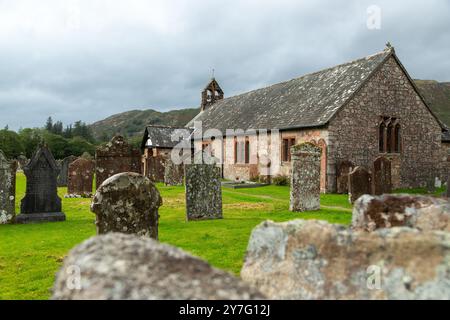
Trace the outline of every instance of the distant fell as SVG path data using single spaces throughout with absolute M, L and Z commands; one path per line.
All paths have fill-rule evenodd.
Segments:
M 430 106 L 433 111 L 440 120 L 446 125 L 450 128 L 450 82 L 440 82 L 433 80 L 414 80 L 420 91 Z
M 174 110 L 166 112 L 160 112 L 152 109 L 146 110 L 133 110 L 113 115 L 103 120 L 98 121 L 90 125 L 92 131 L 95 138 L 100 141 L 106 141 L 116 134 L 120 134 L 128 138 L 132 138 L 141 137 L 147 125 L 184 126 L 199 113 L 200 109 L 198 108 L 189 108 L 187 109 Z

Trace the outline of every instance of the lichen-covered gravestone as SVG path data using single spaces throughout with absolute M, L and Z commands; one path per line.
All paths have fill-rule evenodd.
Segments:
M 0 224 L 7 224 L 13 222 L 15 217 L 15 186 L 17 165 L 17 161 L 8 161 L 1 149 L 0 151 Z
M 59 188 L 60 187 L 67 187 L 68 183 L 68 174 L 69 166 L 72 162 L 76 160 L 77 158 L 78 157 L 72 155 L 63 159 L 60 163 L 60 171 L 57 182 Z
M 129 145 L 122 136 L 114 136 L 111 141 L 104 145 L 100 146 L 96 149 L 96 186 L 98 187 L 108 178 L 118 173 L 129 172 L 141 173 L 141 152 Z
M 73 162 L 69 165 L 68 176 L 68 195 L 78 197 L 91 197 L 92 191 L 93 178 L 95 166 L 92 160 L 88 160 L 83 158 L 79 158 Z
M 379 229 L 373 232 L 353 231 L 341 225 L 333 225 L 324 221 L 304 220 L 294 220 L 285 223 L 263 222 L 252 231 L 241 276 L 243 280 L 259 290 L 270 299 L 321 300 L 376 300 L 380 299 L 395 300 L 450 299 L 450 232 L 430 231 L 424 232 L 410 228 Z
M 97 236 L 87 240 L 70 251 L 56 277 L 53 292 L 52 299 L 57 300 L 197 300 L 237 300 L 264 299 L 264 296 L 237 277 L 229 273 L 212 267 L 205 261 L 193 256 L 178 248 L 160 243 L 152 239 L 117 233 L 111 233 L 106 235 Z M 75 265 L 79 269 L 78 288 L 68 285 L 74 283 L 73 270 Z
M 391 162 L 387 158 L 383 157 L 379 157 L 373 162 L 372 183 L 373 187 L 372 188 L 373 194 L 378 195 L 386 194 L 387 193 L 391 193 L 392 189 L 391 172 Z
M 153 238 L 158 240 L 158 220 L 159 218 L 158 209 L 162 204 L 162 199 L 159 192 L 154 184 L 148 178 L 136 173 L 128 172 L 113 175 L 104 182 L 96 192 L 91 205 L 91 211 L 96 214 L 96 225 L 98 234 L 103 234 L 111 232 L 117 232 Z
M 349 174 L 349 184 L 348 182 L 349 190 L 349 202 L 353 204 L 358 198 L 365 194 L 371 194 L 371 187 L 370 174 L 365 168 L 358 166 Z
M 223 219 L 222 208 L 222 202 L 221 179 L 220 168 L 213 164 L 185 164 L 185 178 L 186 200 L 186 212 L 188 221 L 193 220 L 219 219 Z
M 64 221 L 66 216 L 62 212 L 61 200 L 57 194 L 57 177 L 59 173 L 59 169 L 53 156 L 47 146 L 40 146 L 37 150 L 30 161 L 24 169 L 27 180 L 25 197 L 21 200 L 21 214 L 16 217 L 16 223 L 22 223 Z
M 173 161 L 169 160 L 166 163 L 164 177 L 164 182 L 166 186 L 178 186 L 183 184 L 184 174 L 184 168 L 182 164 L 175 164 Z
M 352 228 L 371 232 L 378 229 L 398 227 L 404 227 L 415 228 L 424 231 L 438 230 L 450 232 L 450 203 L 446 200 L 432 197 L 405 195 L 390 195 L 386 194 L 381 196 L 375 196 L 365 195 L 359 198 L 355 203 L 352 216 Z
M 23 169 L 26 165 L 28 163 L 28 159 L 22 154 L 20 155 L 19 155 L 17 159 L 18 165 L 18 170 L 23 170 Z
M 292 168 L 290 198 L 290 210 L 296 212 L 311 211 L 320 209 L 320 178 L 321 156 L 321 148 L 318 147 L 311 143 L 304 143 L 292 147 L 291 150 Z

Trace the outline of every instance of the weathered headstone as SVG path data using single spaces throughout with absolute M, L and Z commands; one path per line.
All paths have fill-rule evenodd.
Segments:
M 30 161 L 24 169 L 24 172 L 27 179 L 25 196 L 21 202 L 21 214 L 16 217 L 16 223 L 22 223 L 64 221 L 66 216 L 62 212 L 61 200 L 57 194 L 57 178 L 59 171 L 55 160 L 47 146 L 42 146 L 37 149 Z
M 95 166 L 93 161 L 82 158 L 79 158 L 73 162 L 69 165 L 68 176 L 68 197 L 92 197 L 92 189 Z
M 397 227 L 405 227 L 416 228 L 423 231 L 440 230 L 450 232 L 450 203 L 446 200 L 432 197 L 405 195 L 389 195 L 375 196 L 365 195 L 357 200 L 353 208 L 352 223 L 352 228 L 359 229 L 371 232 L 377 229 Z
M 186 207 L 187 220 L 223 219 L 222 208 L 222 202 L 221 179 L 220 168 L 213 164 L 185 164 L 185 171 Z
M 96 220 L 97 234 L 103 234 L 111 232 L 119 232 L 158 239 L 158 222 L 159 218 L 158 209 L 162 204 L 162 199 L 159 192 L 153 183 L 148 178 L 136 173 L 128 172 L 124 172 L 113 176 L 104 181 L 97 190 L 91 204 L 91 211 L 96 214 Z
M 353 204 L 358 198 L 365 194 L 371 194 L 371 183 L 370 178 L 371 180 L 370 174 L 365 168 L 358 166 L 354 170 L 350 172 L 349 177 L 348 190 L 349 188 L 349 202 Z
M 81 156 L 81 158 L 88 160 L 94 160 L 94 157 L 88 152 L 84 152 Z
M 60 172 L 57 181 L 58 187 L 67 187 L 68 183 L 68 174 L 69 166 L 72 162 L 76 160 L 78 158 L 77 157 L 72 155 L 63 159 L 60 163 Z
M 435 183 L 435 179 L 433 178 L 428 178 L 426 182 L 426 189 L 427 193 L 434 193 L 436 190 Z
M 17 159 L 18 165 L 18 170 L 23 170 L 23 169 L 26 165 L 28 163 L 28 159 L 22 154 L 20 155 L 19 155 Z
M 340 161 L 337 167 L 337 193 L 340 194 L 346 194 L 349 192 L 348 189 L 348 176 L 355 166 L 351 161 Z
M 112 233 L 105 235 L 97 236 L 87 240 L 70 251 L 57 275 L 53 289 L 52 299 L 57 300 L 202 300 L 237 300 L 264 299 L 264 296 L 230 273 L 211 267 L 207 262 L 193 256 L 178 248 L 160 243 L 152 239 L 117 233 Z M 72 283 L 74 266 L 78 267 L 79 273 L 78 289 L 68 285 Z
M 353 231 L 341 225 L 333 225 L 324 221 L 304 220 L 295 220 L 283 223 L 265 222 L 256 227 L 252 232 L 248 246 L 244 265 L 241 271 L 242 279 L 259 290 L 270 299 L 317 300 L 375 300 L 382 299 L 395 300 L 450 299 L 450 233 L 439 231 L 422 232 L 416 229 L 408 228 L 381 229 L 374 232 Z
M 0 150 L 0 224 L 6 224 L 14 222 L 15 214 L 15 186 L 16 180 L 17 162 L 7 160 L 2 150 Z
M 373 162 L 372 181 L 372 193 L 375 195 L 380 195 L 390 193 L 392 192 L 391 171 L 391 162 L 387 158 L 383 157 L 379 157 Z
M 450 198 L 450 174 L 447 179 L 446 196 L 448 198 Z
M 169 160 L 166 163 L 164 177 L 164 182 L 166 186 L 178 186 L 183 184 L 184 176 L 184 168 L 182 164 L 175 164 L 173 161 Z
M 164 182 L 165 170 L 166 163 L 167 159 L 160 155 L 156 155 L 158 156 L 153 156 L 149 157 L 146 159 L 147 163 L 147 176 L 151 181 L 156 182 Z
M 290 193 L 290 210 L 296 212 L 311 211 L 320 209 L 320 178 L 321 156 L 321 148 L 318 147 L 310 143 L 305 143 L 291 147 L 291 157 L 292 167 Z
M 122 136 L 114 136 L 111 141 L 104 145 L 100 146 L 96 149 L 96 186 L 98 187 L 108 178 L 116 174 L 124 172 L 130 172 L 141 173 L 141 156 L 140 151 L 129 145 Z

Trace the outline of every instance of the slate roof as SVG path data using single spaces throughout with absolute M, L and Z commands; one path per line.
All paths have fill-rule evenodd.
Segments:
M 193 127 L 195 121 L 202 121 L 203 131 L 212 128 L 220 129 L 224 134 L 226 129 L 287 129 L 325 126 L 333 116 L 358 90 L 388 57 L 395 53 L 392 49 L 387 49 L 379 53 L 360 59 L 317 72 L 305 75 L 301 77 L 231 97 L 218 101 L 201 113 L 188 123 L 186 127 Z
M 193 130 L 185 127 L 158 126 L 147 126 L 145 131 L 144 136 L 142 143 L 142 148 L 146 147 L 173 148 L 180 142 L 178 141 L 172 141 L 172 134 L 178 135 L 176 137 L 186 136 L 190 136 Z

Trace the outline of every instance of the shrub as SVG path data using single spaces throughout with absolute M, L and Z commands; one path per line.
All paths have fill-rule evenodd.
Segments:
M 277 175 L 279 176 L 275 176 L 272 180 L 272 182 L 274 185 L 281 186 L 285 186 L 290 184 L 290 180 L 288 176 L 281 175 Z

